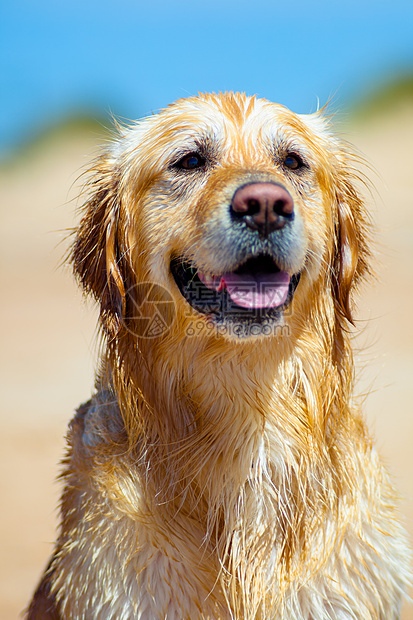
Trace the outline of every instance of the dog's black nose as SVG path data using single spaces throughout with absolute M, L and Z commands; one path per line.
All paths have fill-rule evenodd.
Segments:
M 294 205 L 292 197 L 286 189 L 273 183 L 262 182 L 245 185 L 238 189 L 234 194 L 231 205 L 231 211 L 234 217 L 238 219 L 242 219 L 248 227 L 259 232 L 263 236 L 268 236 L 271 232 L 283 228 L 288 221 L 292 219 L 294 212 Z

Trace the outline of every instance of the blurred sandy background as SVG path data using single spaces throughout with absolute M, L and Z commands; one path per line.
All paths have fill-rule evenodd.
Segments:
M 58 267 L 67 247 L 64 230 L 75 224 L 75 195 L 81 183 L 75 180 L 102 140 L 95 131 L 74 129 L 50 137 L 0 168 L 1 225 L 0 230 L 1 322 L 1 401 L 0 468 L 2 500 L 0 538 L 0 619 L 15 619 L 26 605 L 50 553 L 55 535 L 59 486 L 55 481 L 59 470 L 58 463 L 63 454 L 65 429 L 75 407 L 90 396 L 93 385 L 93 370 L 96 356 L 94 309 L 85 305 L 67 269 Z M 371 175 L 377 191 L 371 208 L 380 231 L 377 249 L 379 280 L 364 296 L 358 312 L 360 329 L 358 361 L 363 368 L 359 388 L 362 393 L 372 390 L 366 399 L 365 409 L 380 450 L 392 473 L 403 498 L 402 510 L 409 532 L 413 537 L 413 331 L 412 327 L 413 275 L 413 103 L 389 106 L 386 110 L 347 125 L 344 134 L 375 167 L 378 175 Z M 413 606 L 405 605 L 403 620 L 413 620 Z

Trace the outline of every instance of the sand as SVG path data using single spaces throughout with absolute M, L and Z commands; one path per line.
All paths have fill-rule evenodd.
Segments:
M 96 315 L 93 307 L 85 304 L 68 271 L 58 266 L 67 247 L 64 231 L 74 225 L 75 196 L 80 185 L 76 178 L 93 153 L 99 139 L 76 136 L 69 140 L 55 139 L 0 170 L 0 271 L 2 298 L 1 311 L 1 400 L 0 471 L 1 489 L 0 620 L 16 619 L 27 603 L 51 551 L 56 529 L 59 486 L 56 482 L 59 459 L 63 456 L 65 429 L 75 407 L 90 396 L 93 386 L 93 371 L 96 357 L 95 334 Z M 373 196 L 372 213 L 380 231 L 376 248 L 378 281 L 363 296 L 358 312 L 361 334 L 358 338 L 359 393 L 367 394 L 364 408 L 381 453 L 394 477 L 403 499 L 401 510 L 413 538 L 413 331 L 411 323 L 413 288 L 413 183 L 411 146 L 413 142 L 413 108 L 406 108 L 346 128 L 346 136 L 375 167 L 377 174 L 370 175 L 377 189 Z M 405 604 L 402 620 L 413 620 L 413 605 Z

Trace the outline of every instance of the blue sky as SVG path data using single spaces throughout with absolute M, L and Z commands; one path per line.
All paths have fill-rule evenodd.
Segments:
M 164 106 L 174 99 L 201 91 L 240 90 L 282 103 L 298 112 L 310 112 L 333 96 L 336 108 L 345 109 L 349 101 L 359 98 L 394 74 L 413 71 L 413 1 L 358 0 L 325 1 L 231 0 L 188 1 L 142 0 L 70 0 L 66 2 L 39 0 L 2 0 L 0 11 L 0 151 L 4 151 L 34 130 L 75 111 L 89 110 L 129 118 L 136 118 Z

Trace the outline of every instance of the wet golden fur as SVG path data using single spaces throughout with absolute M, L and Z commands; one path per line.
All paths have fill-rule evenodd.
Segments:
M 368 272 L 368 217 L 357 186 L 357 158 L 331 134 L 323 115 L 299 116 L 278 105 L 239 94 L 205 95 L 180 101 L 158 114 L 123 130 L 90 171 L 89 193 L 70 257 L 79 283 L 99 302 L 104 346 L 93 399 L 81 407 L 70 425 L 61 508 L 61 528 L 53 557 L 30 606 L 28 619 L 181 619 L 396 620 L 408 576 L 408 550 L 397 516 L 393 488 L 371 444 L 362 416 L 352 397 L 354 373 L 349 331 L 353 293 Z M 183 257 L 205 272 L 218 274 L 228 270 L 232 249 L 221 234 L 227 205 L 237 187 L 246 182 L 276 182 L 289 189 L 302 230 L 291 235 L 300 252 L 280 252 L 284 270 L 300 269 L 301 275 L 292 303 L 270 335 L 237 335 L 191 307 L 183 297 L 170 271 L 171 259 Z M 162 305 L 168 329 L 155 338 L 142 337 L 134 310 L 136 303 L 147 317 L 155 307 L 141 298 L 143 281 L 159 285 L 154 294 Z M 203 170 L 177 172 L 174 166 L 178 158 L 201 148 L 209 154 Z M 285 153 L 300 152 L 307 165 L 299 174 L 284 167 Z

